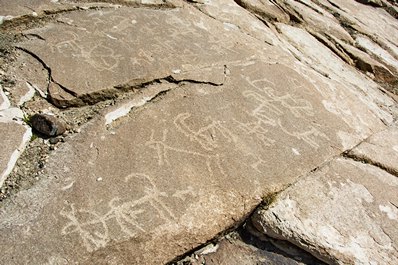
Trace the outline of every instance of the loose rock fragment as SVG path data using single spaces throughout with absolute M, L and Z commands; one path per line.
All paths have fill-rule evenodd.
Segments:
M 57 136 L 63 134 L 66 130 L 66 126 L 54 116 L 53 115 L 45 114 L 36 114 L 31 117 L 30 122 L 32 127 L 38 132 L 44 135 L 44 136 L 51 137 Z

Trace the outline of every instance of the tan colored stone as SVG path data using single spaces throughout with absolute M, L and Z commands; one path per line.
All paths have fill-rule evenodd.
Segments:
M 376 56 L 383 62 L 387 62 L 390 66 L 394 67 L 396 73 L 398 70 L 397 66 L 398 60 L 398 48 L 396 44 L 398 41 L 398 36 L 396 33 L 396 19 L 390 15 L 387 11 L 381 8 L 376 8 L 368 5 L 364 5 L 356 1 L 334 0 L 331 2 L 340 8 L 332 7 L 334 11 L 345 17 L 349 17 L 353 27 L 357 29 L 361 33 L 368 36 L 372 36 L 371 41 L 363 36 L 357 34 L 356 42 L 360 46 L 364 48 L 367 52 Z M 378 43 L 374 43 L 375 40 Z
M 234 232 L 228 235 L 216 244 L 209 244 L 197 251 L 190 257 L 188 257 L 175 264 L 178 265 L 182 265 L 186 264 L 195 265 L 257 265 L 261 264 L 274 265 L 282 264 L 287 265 L 316 264 L 323 265 L 323 263 L 313 257 L 308 253 L 295 247 L 297 246 L 280 241 L 277 244 L 276 240 L 261 241 L 252 237 L 243 231 L 239 230 L 239 232 Z M 279 243 L 280 244 L 277 248 L 276 245 Z M 282 242 L 284 246 L 282 248 Z
M 198 7 L 201 11 L 209 15 L 209 16 L 217 18 L 221 22 L 222 22 L 225 28 L 231 31 L 241 31 L 246 34 L 264 42 L 271 45 L 277 45 L 279 42 L 276 30 L 269 29 L 262 21 L 260 21 L 257 17 L 247 10 L 238 5 L 234 0 L 216 0 L 212 1 L 204 1 L 204 3 Z
M 31 99 L 34 95 L 36 93 L 46 98 L 48 83 L 49 73 L 38 60 L 34 58 L 30 55 L 22 51 L 18 51 L 16 60 L 7 71 L 8 76 L 15 82 L 14 86 L 10 88 L 10 99 L 16 106 L 20 106 Z
M 51 70 L 53 80 L 62 87 L 68 93 L 79 99 L 89 97 L 94 101 L 99 93 L 98 102 L 102 96 L 117 87 L 133 87 L 152 80 L 164 78 L 173 73 L 174 69 L 179 69 L 183 72 L 191 72 L 196 69 L 208 68 L 214 64 L 224 62 L 226 57 L 230 61 L 237 61 L 255 55 L 254 47 L 250 49 L 241 47 L 239 35 L 244 35 L 238 32 L 230 32 L 221 25 L 211 20 L 195 9 L 188 11 L 179 9 L 171 10 L 152 10 L 129 8 L 122 7 L 118 9 L 104 11 L 92 10 L 83 13 L 79 12 L 71 12 L 60 17 L 73 25 L 49 23 L 46 27 L 28 32 L 37 34 L 46 39 L 44 43 L 40 40 L 30 40 L 21 45 L 42 59 Z M 55 101 L 62 100 L 63 104 L 69 100 L 66 96 L 57 97 L 59 93 L 52 94 L 50 89 L 50 95 Z M 207 32 L 209 28 L 218 33 L 214 35 Z M 112 91 L 109 96 L 113 95 Z
M 193 5 L 180 2 L 182 8 L 133 8 L 134 4 L 97 9 L 82 8 L 58 14 L 42 27 L 24 31 L 26 40 L 16 45 L 43 63 L 51 72 L 48 100 L 58 107 L 79 107 L 123 95 L 126 100 L 105 108 L 102 112 L 52 152 L 38 183 L 2 203 L 0 213 L 0 253 L 5 264 L 163 264 L 209 240 L 245 217 L 270 193 L 284 189 L 321 164 L 355 146 L 369 136 L 385 129 L 394 119 L 389 110 L 397 103 L 380 91 L 378 85 L 342 60 L 307 31 L 315 32 L 331 43 L 329 36 L 352 43 L 351 37 L 333 16 L 311 1 L 284 1 L 303 14 L 304 23 L 297 27 L 270 21 L 261 22 L 257 15 L 244 9 L 231 0 L 216 0 Z M 21 117 L 22 110 L 8 107 L 0 121 Z M 354 171 L 344 160 L 336 165 L 345 164 L 341 175 Z M 390 205 L 383 204 L 383 212 L 394 213 Z M 42 75 L 43 66 L 36 62 L 37 76 Z M 319 27 L 318 31 L 310 31 L 304 22 Z M 362 210 L 357 199 L 347 204 Z M 344 189 L 352 188 L 355 173 Z M 359 194 L 355 192 L 345 197 L 356 199 Z M 304 188 L 314 188 L 309 181 Z M 24 61 L 21 53 L 17 59 Z M 381 244 L 388 240 L 381 237 Z M 377 177 L 388 178 L 380 173 Z
M 5 94 L 2 87 L 0 85 L 0 111 L 6 109 L 10 107 L 10 103 L 8 98 Z
M 380 166 L 384 168 L 391 173 L 398 176 L 398 127 L 392 127 L 391 128 L 373 135 L 368 139 L 355 148 L 349 152 L 349 155 L 360 160 L 368 161 L 369 162 Z
M 27 128 L 22 125 L 18 124 L 14 122 L 4 122 L 0 121 L 0 185 L 0 189 L 6 179 L 11 172 L 19 156 L 23 151 L 27 142 L 30 140 L 31 133 Z M 0 119 L 3 113 L 0 111 Z
M 396 80 L 397 78 L 391 71 L 382 64 L 372 58 L 366 53 L 356 48 L 341 41 L 336 39 L 336 41 L 342 48 L 354 61 L 355 66 L 360 70 L 364 72 L 368 72 L 373 74 L 378 81 L 386 82 L 390 82 Z
M 287 0 L 286 3 L 296 11 L 303 18 L 305 25 L 314 31 L 324 35 L 330 35 L 342 40 L 348 43 L 353 43 L 354 41 L 348 32 L 342 27 L 337 19 L 330 13 L 313 2 L 309 0 L 301 1 Z
M 376 167 L 349 160 L 338 158 L 302 179 L 278 195 L 268 209 L 257 211 L 252 220 L 257 228 L 270 236 L 287 240 L 308 251 L 322 260 L 330 264 L 394 264 L 398 262 L 398 255 L 397 248 L 398 236 L 396 232 L 398 228 L 398 211 L 397 206 L 398 178 Z
M 16 196 L 0 215 L 1 246 L 13 245 L 12 249 L 2 249 L 4 261 L 13 265 L 13 257 L 18 256 L 18 261 L 42 264 L 53 259 L 64 259 L 73 262 L 96 264 L 114 262 L 118 264 L 162 264 L 210 239 L 250 212 L 267 193 L 281 189 L 312 168 L 344 150 L 341 131 L 358 136 L 358 132 L 339 115 L 328 111 L 322 103 L 324 96 L 309 82 L 287 65 L 250 61 L 239 63 L 227 63 L 230 74 L 222 86 L 186 83 L 170 91 L 159 100 L 146 105 L 115 122 L 99 119 L 89 124 L 81 133 L 55 151 L 46 166 L 48 177 L 27 193 Z M 369 113 L 366 117 L 370 130 L 381 130 L 384 126 L 377 117 Z M 33 196 L 36 210 L 32 213 L 26 196 Z M 359 104 L 358 98 L 353 97 L 351 105 Z M 16 218 L 15 212 L 23 213 Z M 24 256 L 18 255 L 23 248 Z M 22 224 L 27 229 L 19 229 Z
M 393 107 L 397 103 L 389 97 L 378 92 L 378 85 L 352 67 L 347 64 L 305 30 L 283 24 L 276 24 L 286 40 L 284 43 L 302 62 L 308 65 L 325 78 L 319 78 L 319 75 L 313 75 L 311 71 L 300 71 L 301 67 L 296 67 L 299 72 L 314 84 L 318 84 L 323 83 L 323 89 L 319 90 L 326 98 L 322 102 L 330 111 L 341 114 L 340 116 L 357 129 L 358 133 L 368 131 L 367 126 L 364 122 L 356 120 L 355 115 L 363 116 L 359 119 L 365 120 L 366 114 L 361 111 L 362 105 L 352 106 L 348 106 L 346 100 L 347 96 L 360 98 L 362 102 L 366 104 L 370 110 L 389 125 L 393 121 L 391 116 L 385 112 L 380 110 L 379 106 Z M 345 112 L 349 108 L 355 108 L 355 112 Z M 348 116 L 342 113 L 350 113 Z M 338 87 L 343 89 L 334 89 Z
M 265 20 L 277 21 L 279 22 L 288 23 L 290 19 L 288 14 L 286 13 L 272 2 L 268 0 L 237 0 L 236 2 L 241 6 L 250 11 L 256 14 Z
M 32 15 L 34 11 L 36 14 L 44 9 L 49 8 L 54 8 L 58 6 L 59 6 L 58 1 L 40 0 L 14 0 L 12 1 L 1 1 L 0 4 L 0 15 L 3 16 L 14 16 Z

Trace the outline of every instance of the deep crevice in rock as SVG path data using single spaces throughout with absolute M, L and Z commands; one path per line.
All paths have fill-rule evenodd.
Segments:
M 59 108 L 81 107 L 88 105 L 93 105 L 99 102 L 111 99 L 114 99 L 121 94 L 128 92 L 137 91 L 153 84 L 160 83 L 165 81 L 170 83 L 179 84 L 187 83 L 208 85 L 213 86 L 222 86 L 224 83 L 217 83 L 209 81 L 198 80 L 186 78 L 187 79 L 177 79 L 171 75 L 165 77 L 157 78 L 148 81 L 146 80 L 136 80 L 131 84 L 127 83 L 113 86 L 112 88 L 103 89 L 87 94 L 79 95 L 72 90 L 64 86 L 60 83 L 54 80 L 51 69 L 38 55 L 22 47 L 15 47 L 18 49 L 28 54 L 34 58 L 47 70 L 48 74 L 47 95 L 47 99 L 50 103 Z M 73 99 L 62 99 L 62 97 L 55 97 L 50 90 L 51 85 L 57 86 L 64 92 L 73 97 Z
M 359 162 L 377 167 L 396 177 L 398 177 L 398 170 L 395 169 L 387 166 L 379 162 L 375 161 L 368 157 L 369 156 L 363 155 L 359 156 L 353 153 L 351 152 L 353 151 L 349 151 L 344 153 L 343 152 L 343 157 Z

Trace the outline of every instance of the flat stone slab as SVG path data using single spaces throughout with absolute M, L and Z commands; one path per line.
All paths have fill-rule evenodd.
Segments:
M 49 80 L 48 99 L 58 107 L 70 107 L 96 103 L 125 93 L 129 99 L 106 108 L 51 154 L 39 182 L 30 189 L 21 191 L 10 199 L 3 202 L 0 209 L 0 251 L 4 264 L 164 264 L 211 239 L 247 216 L 267 195 L 284 189 L 315 168 L 372 135 L 385 129 L 394 120 L 389 108 L 397 103 L 380 91 L 377 84 L 348 65 L 305 30 L 280 23 L 269 28 L 258 21 L 252 24 L 254 17 L 235 3 L 216 12 L 214 8 L 228 2 L 223 0 L 199 10 L 190 5 L 179 8 L 143 8 L 119 7 L 79 10 L 62 13 L 41 28 L 24 31 L 25 41 L 17 45 L 20 53 L 38 61 L 27 64 L 38 71 L 21 71 L 20 80 L 43 87 Z M 7 106 L 4 119 L 12 120 L 13 110 Z M 217 21 L 206 14 L 223 14 L 225 20 Z M 235 10 L 240 10 L 234 18 L 227 19 Z M 16 105 L 25 96 L 16 97 Z
M 2 86 L 0 85 L 0 158 L 0 188 L 1 188 L 8 175 L 11 173 L 20 154 L 23 152 L 26 145 L 29 141 L 31 136 L 31 130 L 22 124 L 23 113 L 20 109 L 12 107 L 8 98 L 4 92 Z
M 252 47 L 243 47 L 241 43 L 243 34 L 238 32 L 231 32 L 221 24 L 211 20 L 206 16 L 194 8 L 188 10 L 178 9 L 156 10 L 122 7 L 102 10 L 77 11 L 62 15 L 57 19 L 65 23 L 50 23 L 42 28 L 28 31 L 27 34 L 38 34 L 41 38 L 27 41 L 19 45 L 41 59 L 51 71 L 53 82 L 49 89 L 49 95 L 54 103 L 61 107 L 97 102 L 110 97 L 122 89 L 126 89 L 169 76 L 176 72 L 192 72 L 199 69 L 208 68 L 216 64 L 223 66 L 226 61 L 242 60 L 262 53 L 264 49 L 254 43 Z M 216 34 L 209 34 L 210 27 Z
M 398 196 L 398 178 L 374 166 L 342 158 L 338 158 L 302 179 L 278 195 L 268 209 L 257 211 L 253 218 L 254 225 L 269 236 L 287 240 L 308 251 L 320 259 L 330 264 L 396 264 L 398 260 L 398 253 L 397 249 L 398 241 Z
M 4 182 L 7 177 L 11 172 L 20 154 L 24 149 L 25 145 L 30 139 L 31 134 L 29 130 L 24 126 L 13 122 L 0 122 L 0 136 L 1 134 L 0 143 L 0 188 Z M 1 118 L 2 111 L 0 112 L 0 120 Z
M 34 58 L 30 55 L 20 50 L 17 54 L 17 58 L 7 72 L 9 76 L 11 76 L 14 82 L 15 83 L 13 87 L 9 89 L 9 98 L 11 102 L 12 100 L 14 106 L 20 106 L 32 99 L 35 93 L 45 98 L 49 82 L 49 73 L 38 60 Z
M 321 86 L 316 87 L 288 65 L 250 61 L 228 64 L 228 74 L 223 85 L 188 83 L 178 86 L 171 82 L 168 92 L 163 88 L 160 97 L 143 105 L 140 100 L 116 106 L 85 127 L 82 133 L 71 139 L 54 152 L 46 166 L 48 176 L 30 190 L 20 193 L 3 207 L 0 216 L 0 249 L 3 253 L 3 261 L 9 264 L 29 262 L 40 264 L 56 260 L 82 263 L 151 264 L 162 264 L 210 239 L 250 213 L 264 195 L 281 189 L 329 158 L 343 151 L 347 138 L 361 137 L 355 127 L 330 110 L 322 102 L 326 97 L 317 91 Z M 361 112 L 371 130 L 382 130 L 385 126 L 373 112 L 365 113 Z M 117 119 L 106 119 L 108 113 L 118 113 L 118 108 L 134 110 Z M 350 105 L 360 104 L 355 96 Z M 156 84 L 144 91 L 157 90 Z M 145 98 L 157 98 L 148 94 Z
M 355 159 L 366 161 L 370 163 L 375 164 L 382 167 L 394 175 L 398 176 L 398 128 L 395 126 L 379 133 L 373 135 L 368 139 L 352 150 L 347 154 Z
M 49 8 L 54 8 L 60 5 L 56 3 L 60 1 L 40 0 L 16 0 L 12 1 L 1 1 L 0 4 L 0 16 L 11 16 L 15 17 L 17 16 L 28 15 L 26 14 L 32 15 L 34 11 L 36 14 L 44 9 Z

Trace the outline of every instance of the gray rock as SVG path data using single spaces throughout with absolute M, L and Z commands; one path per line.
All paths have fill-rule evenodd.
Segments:
M 398 207 L 398 200 L 396 195 L 398 191 L 398 178 L 372 165 L 339 158 L 332 161 L 315 172 L 308 175 L 278 195 L 273 203 L 265 209 L 257 211 L 252 219 L 255 226 L 269 236 L 286 240 L 306 250 L 315 256 L 329 264 L 398 264 L 398 254 L 396 250 L 398 245 Z
M 45 114 L 34 114 L 30 119 L 30 123 L 33 129 L 47 137 L 52 137 L 56 136 L 61 135 L 66 131 L 66 125 L 53 115 Z

